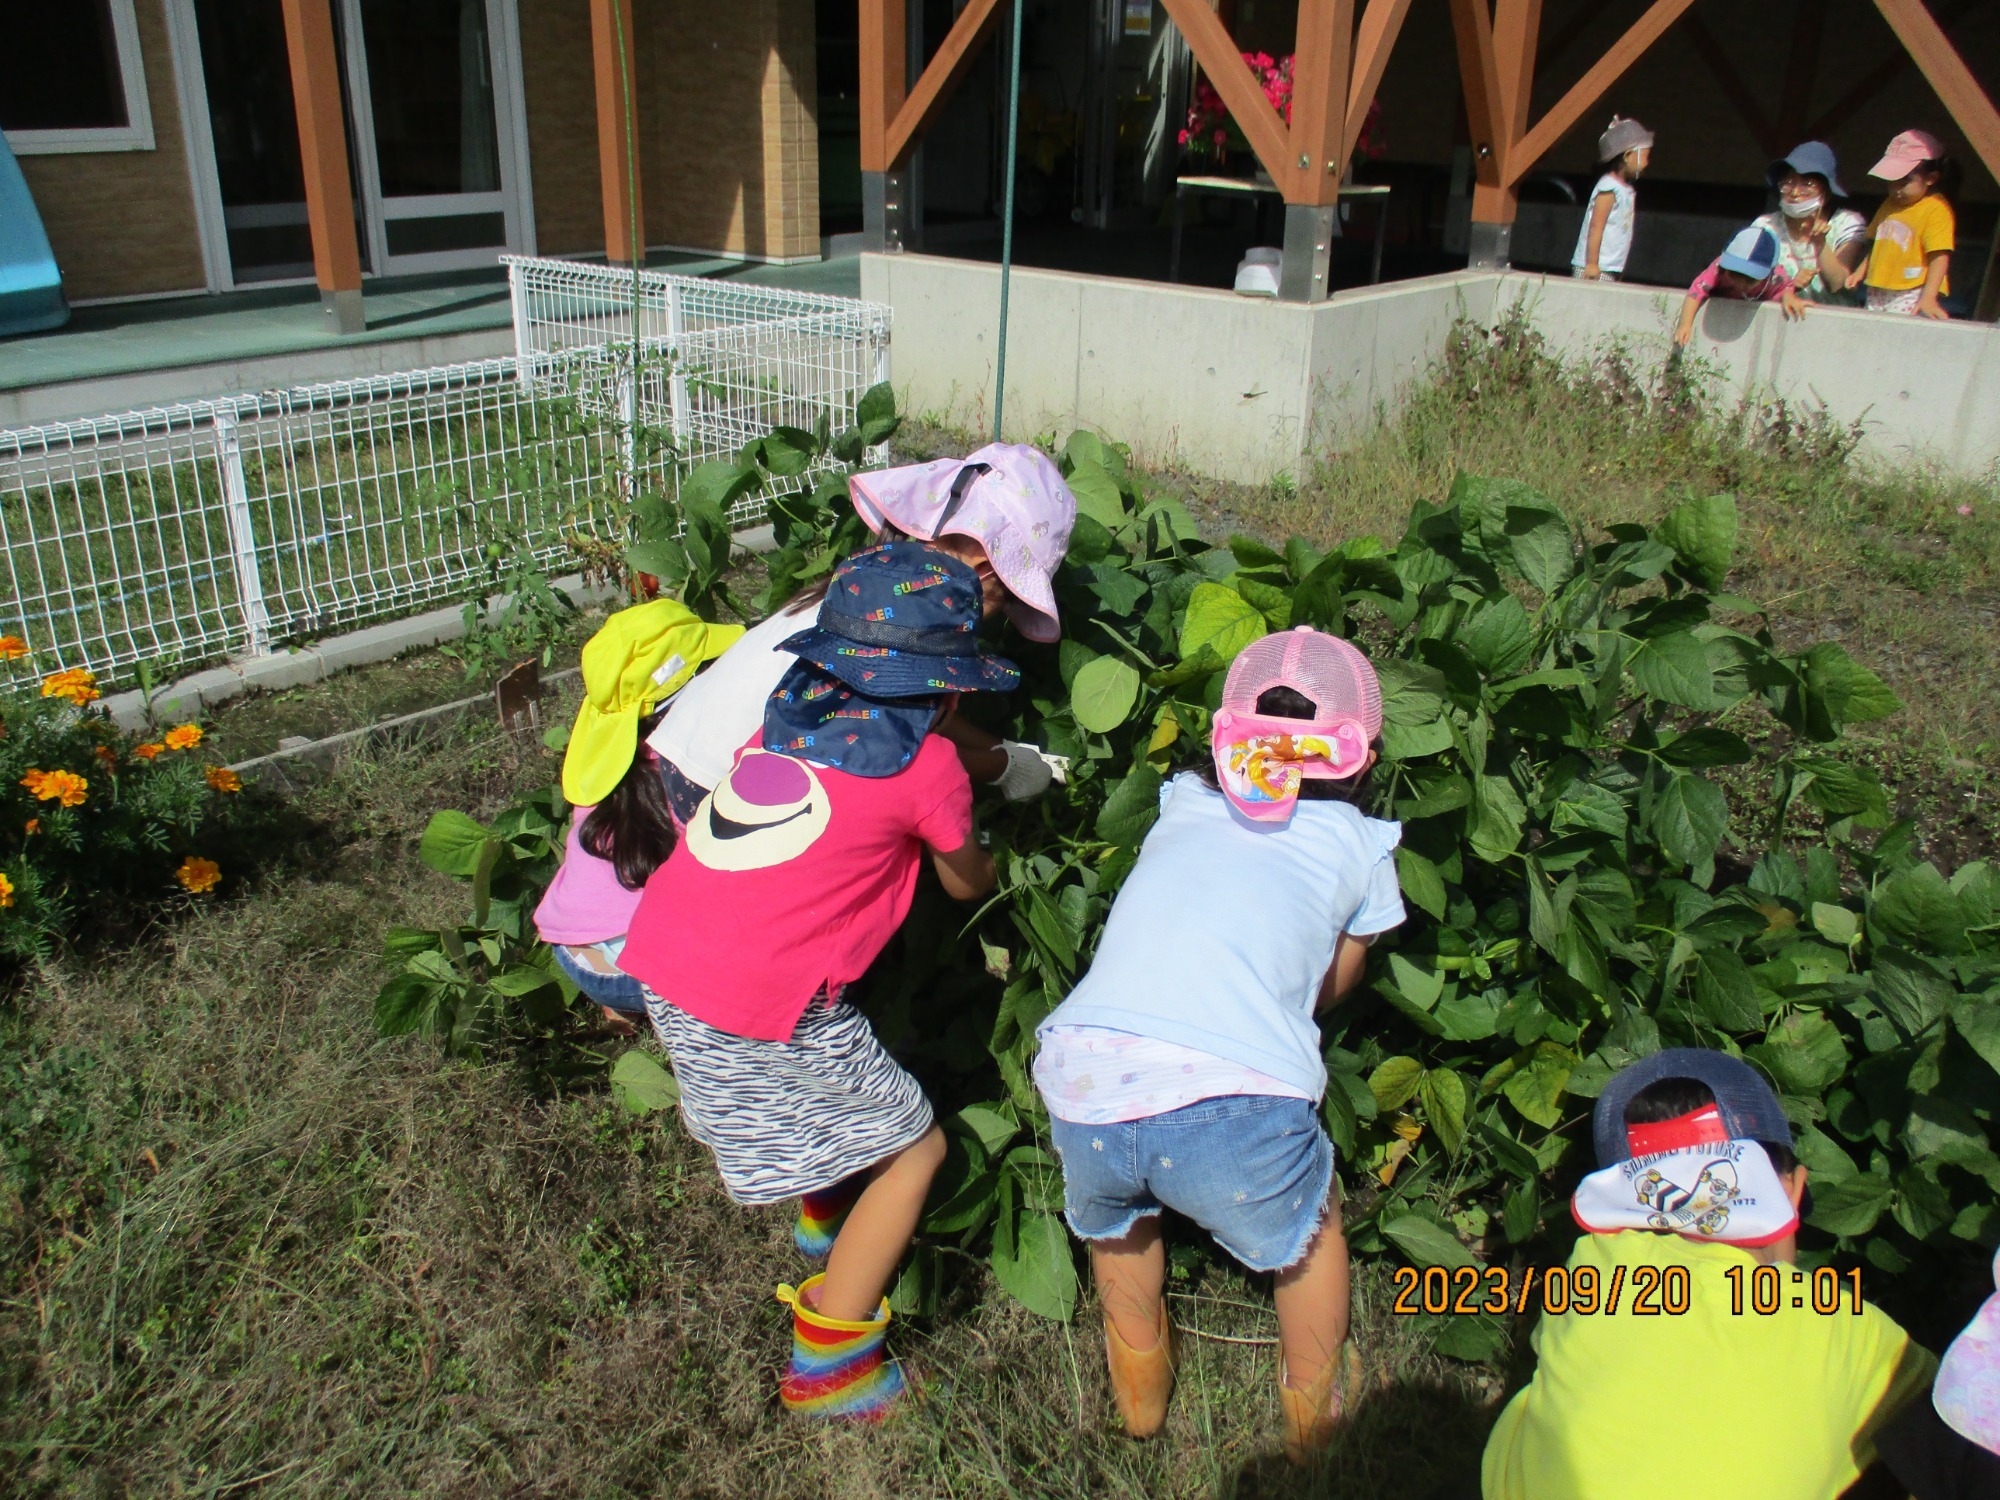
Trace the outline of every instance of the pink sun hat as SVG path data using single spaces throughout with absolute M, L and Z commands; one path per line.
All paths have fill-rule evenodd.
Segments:
M 1029 640 L 1047 643 L 1060 639 L 1060 622 L 1052 586 L 1053 575 L 1065 556 L 1076 515 L 1076 500 L 1051 458 L 1030 445 L 995 443 L 964 457 L 855 474 L 849 484 L 858 515 L 877 533 L 889 525 L 917 540 L 932 540 L 941 535 L 961 535 L 979 543 L 1011 597 L 1005 609 L 1018 630 Z
M 1900 181 L 1926 162 L 1939 159 L 1946 155 L 1945 147 L 1938 137 L 1919 129 L 1911 129 L 1898 134 L 1889 144 L 1882 159 L 1869 169 L 1869 176 L 1890 181 Z

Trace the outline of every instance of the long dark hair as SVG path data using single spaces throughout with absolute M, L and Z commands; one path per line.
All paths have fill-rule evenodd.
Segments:
M 1311 778 L 1301 780 L 1298 795 L 1300 800 L 1344 801 L 1364 809 L 1371 804 L 1373 770 L 1373 766 L 1359 775 L 1339 781 Z M 1294 689 L 1278 685 L 1260 694 L 1254 706 L 1259 715 L 1311 721 L 1317 714 L 1317 705 Z M 1220 791 L 1218 774 L 1211 754 L 1175 769 L 1194 772 L 1209 789 Z
M 578 842 L 587 853 L 611 863 L 621 887 L 638 891 L 672 853 L 677 837 L 665 786 L 659 768 L 642 744 L 664 713 L 664 707 L 641 719 L 638 729 L 640 746 L 629 768 L 614 789 L 595 806 L 578 829 Z

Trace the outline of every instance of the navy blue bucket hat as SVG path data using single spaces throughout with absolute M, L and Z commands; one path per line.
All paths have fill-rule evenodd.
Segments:
M 1674 1048 L 1651 1054 L 1617 1073 L 1596 1102 L 1593 1119 L 1594 1144 L 1600 1169 L 1632 1159 L 1625 1114 L 1632 1099 L 1644 1089 L 1664 1079 L 1689 1079 L 1706 1085 L 1715 1096 L 1723 1130 L 1730 1139 L 1770 1142 L 1791 1148 L 1794 1139 L 1781 1105 L 1769 1084 L 1750 1064 L 1727 1054 L 1706 1049 Z
M 1837 177 L 1837 158 L 1832 148 L 1824 142 L 1808 141 L 1796 147 L 1785 157 L 1771 164 L 1767 171 L 1767 184 L 1775 189 L 1786 174 L 1817 175 L 1824 178 L 1834 196 L 1844 198 L 1849 196 Z
M 878 778 L 896 775 L 913 760 L 936 720 L 938 698 L 875 699 L 862 694 L 814 664 L 801 660 L 789 668 L 766 705 L 762 743 L 765 750 L 823 764 L 861 777 Z
M 796 654 L 871 699 L 930 698 L 957 691 L 1007 691 L 1019 684 L 1020 671 L 1010 662 L 980 650 L 977 635 L 982 613 L 982 588 L 977 574 L 963 562 L 919 542 L 901 541 L 869 548 L 846 559 L 834 571 L 815 626 L 785 639 L 779 649 Z

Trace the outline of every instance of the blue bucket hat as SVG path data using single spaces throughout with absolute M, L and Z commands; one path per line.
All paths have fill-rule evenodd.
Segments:
M 1786 174 L 1819 175 L 1826 180 L 1833 195 L 1842 198 L 1849 196 L 1837 177 L 1837 160 L 1833 149 L 1824 142 L 1808 141 L 1797 146 L 1785 157 L 1771 164 L 1767 171 L 1767 184 L 1774 189 Z
M 878 778 L 896 775 L 913 760 L 937 718 L 937 698 L 875 699 L 858 692 L 825 670 L 801 660 L 788 669 L 767 703 L 761 744 L 765 750 L 833 767 L 859 777 Z
M 1779 246 L 1775 235 L 1768 229 L 1752 226 L 1736 232 L 1719 258 L 1719 267 L 1748 276 L 1754 280 L 1761 281 L 1771 275 L 1779 257 Z
M 932 698 L 954 691 L 1007 691 L 1019 684 L 1020 672 L 1011 662 L 981 651 L 976 637 L 983 609 L 979 576 L 963 562 L 919 542 L 898 541 L 854 553 L 836 568 L 814 626 L 785 639 L 778 648 L 801 657 L 870 699 Z
M 1616 1073 L 1596 1102 L 1593 1118 L 1594 1145 L 1600 1167 L 1614 1166 L 1635 1156 L 1628 1138 L 1626 1111 L 1633 1098 L 1648 1086 L 1665 1079 L 1689 1079 L 1706 1085 L 1715 1096 L 1723 1128 L 1730 1139 L 1764 1141 L 1792 1147 L 1793 1137 L 1781 1104 L 1768 1083 L 1749 1063 L 1725 1053 L 1700 1048 L 1671 1048 L 1654 1053 Z

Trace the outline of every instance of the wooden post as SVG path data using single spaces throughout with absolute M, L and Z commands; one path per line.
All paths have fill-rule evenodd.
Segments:
M 884 126 L 884 140 L 880 148 L 881 171 L 902 170 L 916 144 L 933 124 L 992 33 L 1002 8 L 999 0 L 970 0 L 905 98 Z
M 905 185 L 890 146 L 891 130 L 906 102 L 908 61 L 905 0 L 859 0 L 859 117 L 865 248 L 877 251 L 900 251 L 905 228 Z
M 598 132 L 599 159 L 607 262 L 642 265 L 645 258 L 643 202 L 637 153 L 638 139 L 636 57 L 631 0 L 590 0 Z
M 1518 183 L 1550 149 L 1579 122 L 1585 112 L 1597 105 L 1606 91 L 1681 17 L 1694 0 L 1653 0 L 1653 4 L 1556 104 L 1549 109 L 1506 156 L 1503 174 L 1509 187 Z
M 1205 0 L 1161 0 L 1168 13 L 1261 164 L 1289 192 L 1297 173 L 1290 134 L 1245 64 L 1223 22 Z
M 1353 155 L 1394 46 L 1411 5 L 1411 0 L 1369 0 L 1355 41 L 1352 79 L 1348 96 L 1346 125 L 1339 155 L 1342 176 Z
M 1474 178 L 1469 266 L 1490 267 L 1505 265 L 1505 240 L 1511 236 L 1512 195 L 1506 192 L 1500 166 L 1509 143 L 1503 93 L 1494 45 L 1492 16 L 1486 0 L 1449 0 L 1466 114 Z
M 329 0 L 283 0 L 282 6 L 298 128 L 306 201 L 317 284 L 329 322 L 341 334 L 358 333 L 365 329 L 360 263 L 340 79 Z
M 1339 180 L 1345 164 L 1340 151 L 1346 127 L 1354 31 L 1353 0 L 1300 0 L 1297 23 L 1287 172 L 1273 172 L 1286 202 L 1279 294 L 1285 301 L 1320 302 L 1330 294 L 1331 248 L 1335 234 Z
M 1875 0 L 1878 7 L 1940 99 L 1973 150 L 1996 178 L 2000 178 L 2000 113 L 1921 0 Z

